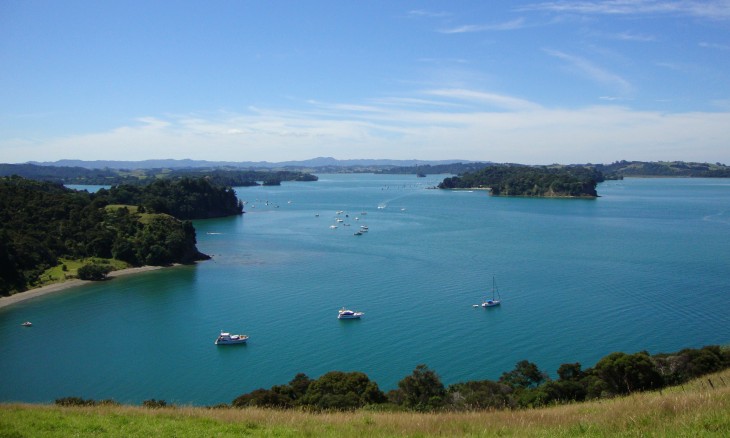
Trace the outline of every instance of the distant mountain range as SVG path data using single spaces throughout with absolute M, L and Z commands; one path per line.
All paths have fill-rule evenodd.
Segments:
M 262 161 L 257 162 L 249 161 L 240 162 L 195 160 L 189 159 L 157 159 L 138 161 L 97 160 L 93 161 L 64 159 L 53 162 L 38 162 L 32 161 L 28 163 L 42 166 L 79 167 L 90 169 L 152 169 L 163 168 L 167 169 L 182 168 L 242 168 L 279 169 L 283 168 L 294 169 L 301 169 L 331 167 L 361 167 L 366 168 L 376 166 L 389 166 L 410 167 L 422 165 L 436 165 L 458 163 L 468 163 L 473 161 L 467 160 L 442 160 L 438 161 L 418 160 L 362 159 L 339 160 L 331 157 L 319 157 L 311 159 L 298 161 L 272 162 Z

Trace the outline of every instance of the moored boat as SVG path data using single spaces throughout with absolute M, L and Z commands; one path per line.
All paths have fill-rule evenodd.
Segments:
M 499 294 L 494 276 L 493 277 L 492 299 L 487 299 L 480 305 L 485 308 L 499 306 L 501 303 L 501 297 Z
M 22 323 L 21 326 L 28 327 L 32 326 L 32 323 L 30 321 L 26 321 Z
M 249 338 L 249 335 L 237 334 L 231 334 L 227 332 L 221 332 L 217 339 L 214 341 L 215 345 L 243 344 L 246 343 Z
M 338 317 L 338 319 L 359 319 L 363 314 L 364 316 L 364 312 L 357 312 L 347 309 L 343 308 L 339 310 Z

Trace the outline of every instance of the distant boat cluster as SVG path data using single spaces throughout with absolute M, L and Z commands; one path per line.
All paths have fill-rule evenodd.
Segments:
M 340 226 L 347 227 L 351 226 L 351 224 L 345 221 L 351 216 L 343 210 L 338 210 L 335 217 L 334 222 L 336 222 L 328 227 L 334 230 Z M 361 225 L 353 234 L 356 236 L 360 236 L 369 231 L 369 227 L 366 225 Z M 362 218 L 360 217 L 367 215 L 368 212 L 362 211 L 359 216 L 355 216 L 353 220 L 358 221 Z M 319 214 L 315 214 L 315 217 L 319 217 Z

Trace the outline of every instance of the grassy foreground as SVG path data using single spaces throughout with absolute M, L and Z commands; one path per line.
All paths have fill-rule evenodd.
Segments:
M 701 378 L 682 386 L 620 398 L 529 410 L 458 413 L 418 413 L 359 411 L 352 413 L 314 413 L 253 408 L 241 409 L 232 408 L 214 409 L 187 407 L 153 409 L 127 406 L 62 407 L 48 405 L 0 404 L 0 438 L 17 437 L 118 436 L 171 437 L 220 437 L 237 436 L 270 437 L 380 437 L 403 436 L 416 437 L 439 436 L 538 436 L 542 437 L 579 436 L 670 436 L 687 437 L 710 436 L 730 436 L 730 369 L 720 373 Z

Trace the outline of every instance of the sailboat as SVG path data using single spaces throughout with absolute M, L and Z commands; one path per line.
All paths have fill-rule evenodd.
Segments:
M 496 280 L 493 275 L 492 299 L 487 299 L 483 302 L 482 302 L 481 306 L 486 308 L 489 307 L 499 306 L 501 302 L 501 297 L 497 288 L 496 284 Z

